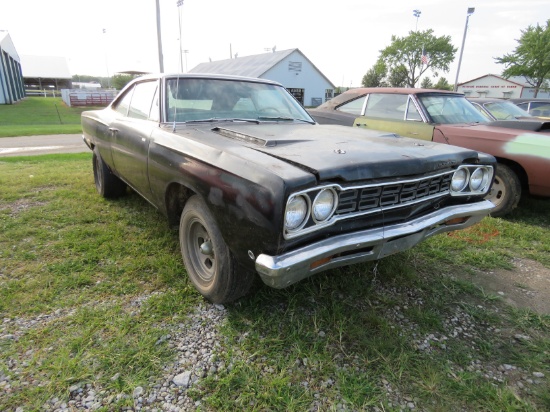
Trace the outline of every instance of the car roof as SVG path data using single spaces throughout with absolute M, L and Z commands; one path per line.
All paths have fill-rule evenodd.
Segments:
M 192 79 L 203 79 L 224 80 L 228 80 L 245 81 L 258 83 L 271 84 L 281 86 L 280 82 L 264 79 L 232 75 L 213 74 L 203 73 L 158 73 L 156 74 L 149 74 L 138 77 L 132 80 L 132 83 L 141 81 L 145 80 L 160 79 L 176 78 L 185 79 L 185 78 Z
M 417 88 L 391 88 L 381 87 L 379 88 L 358 88 L 350 89 L 335 97 L 319 106 L 318 108 L 324 109 L 328 109 L 340 106 L 342 104 L 348 101 L 353 100 L 367 94 L 375 93 L 394 94 L 431 94 L 435 93 L 440 94 L 447 94 L 451 95 L 464 96 L 463 93 L 441 90 Z
M 528 98 L 512 98 L 507 100 L 514 102 L 512 103 L 521 103 L 534 102 L 549 103 L 550 105 L 550 99 L 529 98 Z
M 485 98 L 471 97 L 466 98 L 470 101 L 480 103 L 486 103 L 499 102 L 503 102 L 510 101 L 510 99 L 494 98 Z

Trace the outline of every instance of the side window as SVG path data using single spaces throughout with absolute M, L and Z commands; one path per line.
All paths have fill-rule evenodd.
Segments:
M 337 108 L 337 110 L 359 116 L 362 115 L 362 109 L 365 101 L 367 97 L 367 95 L 366 95 L 345 104 Z
M 396 120 L 404 120 L 408 102 L 408 95 L 392 94 L 371 94 L 367 103 L 365 115 L 368 116 Z
M 114 107 L 114 110 L 125 116 L 129 115 L 128 114 L 128 108 L 129 108 L 132 97 L 135 87 L 127 91 L 123 97 L 119 100 L 118 101 Z
M 148 82 L 138 83 L 135 87 L 130 106 L 128 116 L 132 118 L 144 119 L 148 119 L 152 109 L 153 103 L 153 98 L 155 95 L 157 88 L 157 81 L 150 81 Z
M 492 121 L 493 121 L 493 118 L 488 114 L 487 113 L 479 104 L 475 103 L 474 102 L 474 106 L 487 120 Z
M 159 95 L 159 89 L 160 88 L 156 87 L 155 92 L 152 103 L 151 108 L 149 115 L 149 119 L 153 121 L 158 122 L 160 121 L 160 116 Z
M 523 103 L 521 103 L 517 104 L 517 106 L 526 111 L 528 111 L 529 107 L 529 103 L 527 102 Z
M 406 120 L 411 121 L 418 121 L 422 122 L 422 119 L 412 99 L 409 96 L 408 101 L 408 106 L 406 116 Z

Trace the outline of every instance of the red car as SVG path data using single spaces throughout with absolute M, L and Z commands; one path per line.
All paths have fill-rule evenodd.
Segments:
M 532 130 L 527 127 L 528 123 L 513 121 L 489 122 L 461 93 L 424 89 L 398 88 L 358 88 L 349 90 L 316 108 L 308 111 L 319 124 L 337 124 L 393 132 L 399 135 L 464 147 L 488 153 L 496 157 L 498 162 L 494 184 L 488 197 L 495 205 L 492 216 L 501 216 L 510 212 L 517 206 L 523 189 L 534 195 L 550 197 L 550 180 L 547 175 L 550 170 L 550 132 Z

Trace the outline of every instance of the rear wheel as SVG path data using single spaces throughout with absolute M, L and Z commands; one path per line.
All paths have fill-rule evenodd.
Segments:
M 93 149 L 93 167 L 94 179 L 97 192 L 104 198 L 112 198 L 119 197 L 125 194 L 126 190 L 126 184 L 116 176 L 115 176 L 104 162 L 96 149 Z
M 496 172 L 492 188 L 486 199 L 491 201 L 495 206 L 491 213 L 491 216 L 498 217 L 503 216 L 511 212 L 518 205 L 521 195 L 521 184 L 517 175 L 507 166 L 499 163 L 496 168 Z
M 197 289 L 205 298 L 214 303 L 220 303 L 231 302 L 246 294 L 252 285 L 254 278 L 254 274 L 239 267 L 222 237 L 216 223 L 203 200 L 195 195 L 189 199 L 185 206 L 180 219 L 179 234 L 181 252 L 187 272 L 191 281 Z

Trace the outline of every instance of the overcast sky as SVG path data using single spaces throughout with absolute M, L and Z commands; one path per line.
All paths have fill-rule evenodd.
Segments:
M 191 69 L 200 63 L 230 58 L 230 53 L 245 56 L 264 53 L 275 46 L 277 50 L 300 49 L 335 86 L 359 86 L 363 75 L 373 66 L 381 50 L 390 44 L 392 35 L 405 36 L 418 25 L 418 30 L 433 29 L 436 36 L 450 35 L 454 46 L 459 49 L 448 73 L 439 74 L 454 84 L 468 7 L 475 7 L 475 13 L 470 17 L 459 81 L 463 82 L 489 73 L 500 74 L 504 67 L 495 63 L 494 58 L 513 51 L 522 31 L 530 25 L 544 25 L 550 14 L 550 0 L 416 0 L 340 0 L 336 1 L 314 0 L 184 0 L 180 9 L 176 0 L 160 0 L 164 72 L 170 72 Z M 0 28 L 9 32 L 19 55 L 66 56 L 71 73 L 104 76 L 127 70 L 159 71 L 155 0 L 0 0 Z M 180 62 L 180 20 L 182 49 L 189 51 Z M 418 21 L 413 15 L 414 8 L 422 11 Z

